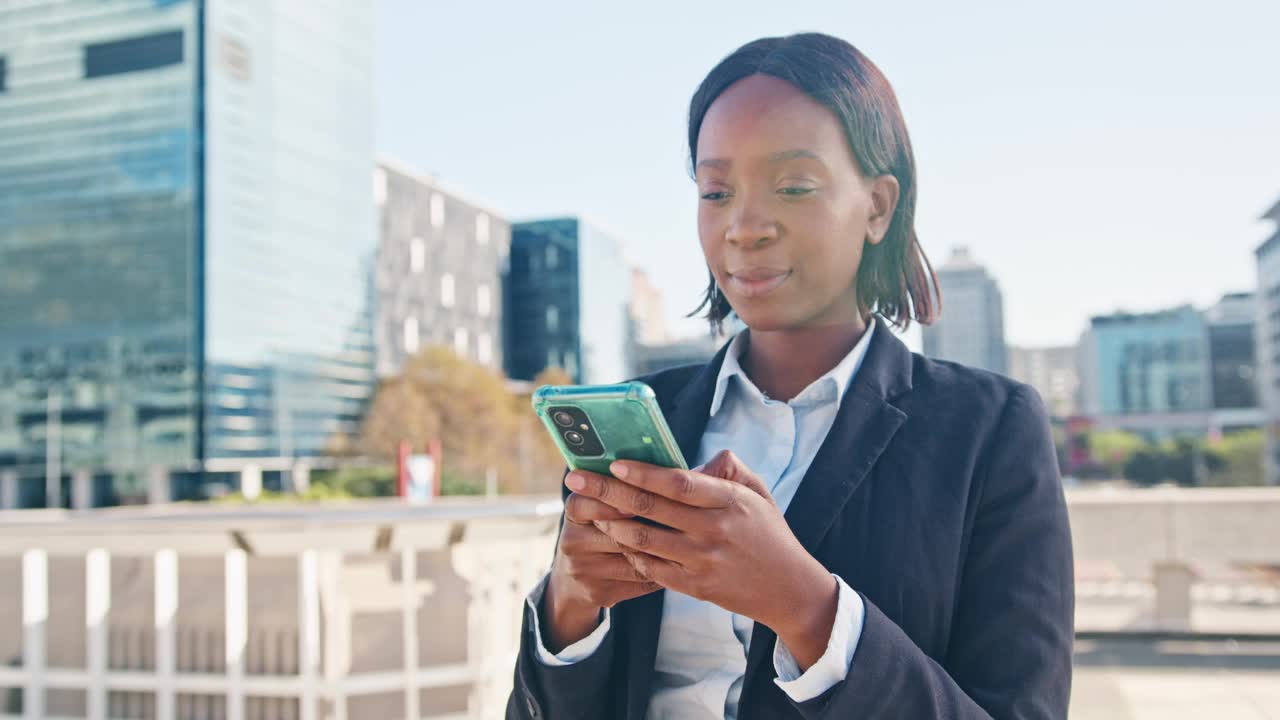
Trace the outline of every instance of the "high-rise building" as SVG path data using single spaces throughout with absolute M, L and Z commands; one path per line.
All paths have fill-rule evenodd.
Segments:
M 505 358 L 508 374 L 514 379 L 529 380 L 551 365 L 565 369 L 578 383 L 614 383 L 631 377 L 631 273 L 618 240 L 577 217 L 560 218 L 514 223 L 511 228 L 511 250 L 504 290 Z
M 1273 233 L 1255 250 L 1257 273 L 1256 315 L 1255 339 L 1257 363 L 1257 387 L 1260 402 L 1265 418 L 1266 450 L 1264 460 L 1264 474 L 1268 484 L 1280 484 L 1280 201 L 1277 201 L 1260 219 L 1274 223 Z
M 1257 320 L 1256 299 L 1254 293 L 1229 293 L 1204 313 L 1207 325 L 1212 407 L 1217 410 L 1240 409 L 1255 409 L 1259 407 L 1257 381 L 1257 356 L 1255 342 L 1255 328 Z
M 631 312 L 635 335 L 634 339 L 638 344 L 654 346 L 666 343 L 668 339 L 665 320 L 665 306 L 662 294 L 652 283 L 647 272 L 633 267 L 632 272 L 632 289 Z
M 503 368 L 502 277 L 511 242 L 511 225 L 494 211 L 442 188 L 439 182 L 384 161 L 374 170 L 374 193 L 382 216 L 377 267 L 377 316 L 375 336 L 378 375 L 385 376 L 398 372 L 408 357 L 431 345 L 451 347 L 458 355 L 501 372 Z
M 1083 411 L 1102 429 L 1125 429 L 1154 438 L 1227 432 L 1261 425 L 1262 415 L 1256 407 L 1215 408 L 1215 388 L 1210 339 L 1212 311 L 1203 313 L 1188 305 L 1161 311 L 1144 313 L 1123 313 L 1093 317 L 1080 343 L 1081 395 Z M 1219 352 L 1225 363 L 1239 362 L 1239 349 L 1233 347 L 1234 334 L 1224 333 Z M 1219 317 L 1231 318 L 1234 303 L 1230 297 L 1218 307 Z M 1222 387 L 1224 392 L 1232 392 L 1230 383 Z
M 144 495 L 160 474 L 177 476 L 175 496 L 201 496 L 213 482 L 235 483 L 237 473 L 270 486 L 337 435 L 353 432 L 372 389 L 371 305 L 376 219 L 368 178 L 373 164 L 372 85 L 373 10 L 365 3 L 262 3 L 255 0 L 136 2 L 125 0 L 72 0 L 56 3 L 0 4 L 0 472 L 19 479 L 21 505 L 44 505 L 46 491 L 66 497 L 67 473 L 92 482 L 91 505 Z
M 1008 369 L 1011 378 L 1029 384 L 1038 391 L 1051 415 L 1057 418 L 1066 418 L 1077 414 L 1077 398 L 1079 383 L 1079 376 L 1076 365 L 1077 350 L 1074 346 L 1031 348 L 1010 347 Z
M 973 259 L 966 247 L 956 249 L 946 263 L 936 271 L 942 299 L 942 316 L 933 324 L 922 328 L 923 353 L 928 356 L 1001 373 L 1007 373 L 1007 348 L 1005 342 L 1002 294 L 995 279 Z

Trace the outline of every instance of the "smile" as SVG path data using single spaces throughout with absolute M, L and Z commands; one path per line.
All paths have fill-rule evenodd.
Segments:
M 750 269 L 735 273 L 729 273 L 729 281 L 738 295 L 747 298 L 754 298 L 763 296 L 772 292 L 782 285 L 791 275 L 791 270 L 767 269 Z

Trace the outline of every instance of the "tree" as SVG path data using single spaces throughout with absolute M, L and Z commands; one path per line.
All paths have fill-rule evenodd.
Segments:
M 1210 474 L 1207 484 L 1215 486 L 1242 486 L 1263 484 L 1264 432 L 1258 428 L 1224 435 L 1221 439 L 1210 444 L 1210 448 L 1223 460 L 1223 466 L 1217 471 Z
M 1088 432 L 1088 445 L 1091 458 L 1107 470 L 1111 477 L 1116 478 L 1123 476 L 1125 465 L 1134 454 L 1148 447 L 1148 443 L 1139 435 L 1121 430 L 1106 430 Z
M 408 360 L 400 374 L 380 385 L 362 428 L 361 445 L 367 455 L 393 461 L 400 441 L 408 439 L 415 451 L 422 451 L 430 439 L 438 436 L 443 447 L 445 486 L 469 491 L 484 487 L 488 471 L 496 472 L 499 488 L 506 492 L 548 491 L 561 481 L 563 462 L 530 407 L 528 395 L 510 393 L 502 376 L 486 367 L 471 362 L 442 347 L 430 347 Z M 531 483 L 529 479 L 549 477 L 551 483 Z

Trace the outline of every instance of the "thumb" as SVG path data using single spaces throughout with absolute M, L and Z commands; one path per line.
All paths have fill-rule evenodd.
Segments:
M 738 483 L 750 489 L 766 499 L 772 501 L 772 497 L 763 481 L 730 450 L 725 449 L 719 452 L 701 468 L 700 472 L 712 476 Z

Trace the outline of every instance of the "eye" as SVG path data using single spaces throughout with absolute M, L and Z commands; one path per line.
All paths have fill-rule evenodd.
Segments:
M 720 201 L 728 197 L 729 193 L 721 191 L 713 191 L 711 192 L 705 193 L 700 196 L 703 200 L 712 201 Z
M 784 195 L 797 196 L 807 195 L 813 193 L 816 189 L 807 187 L 786 187 L 779 189 L 779 193 Z

